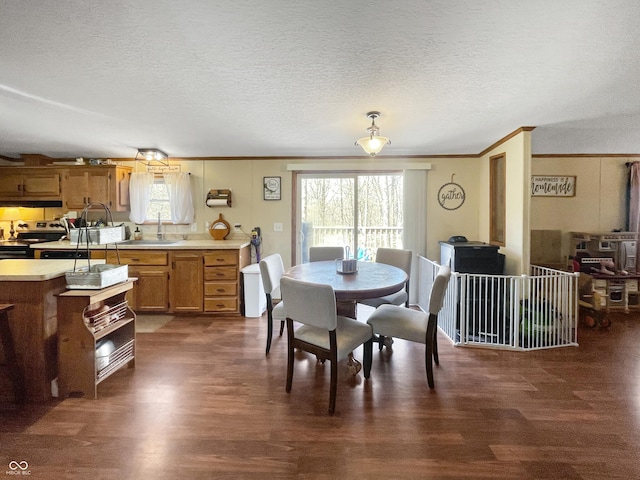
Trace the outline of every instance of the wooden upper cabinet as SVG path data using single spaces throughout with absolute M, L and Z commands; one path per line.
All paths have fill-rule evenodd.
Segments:
M 69 169 L 65 175 L 64 188 L 65 208 L 70 209 L 81 210 L 87 205 L 93 202 L 102 202 L 108 205 L 109 177 L 109 171 L 102 169 L 96 169 L 96 167 L 79 168 Z
M 131 167 L 115 166 L 70 167 L 65 173 L 63 185 L 65 208 L 72 210 L 79 210 L 91 203 L 104 203 L 113 211 L 126 211 L 129 206 L 128 189 Z
M 60 200 L 61 196 L 61 171 L 48 168 L 36 168 L 10 167 L 0 171 L 0 198 L 9 199 Z
M 113 209 L 116 211 L 127 211 L 130 209 L 129 190 L 129 186 L 132 169 L 131 167 L 116 167 L 114 174 L 115 182 L 115 191 L 116 201 Z

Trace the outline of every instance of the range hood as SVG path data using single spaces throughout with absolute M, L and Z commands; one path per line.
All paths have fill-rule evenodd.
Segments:
M 35 208 L 41 208 L 62 207 L 62 200 L 4 200 L 0 199 L 0 207 L 12 207 Z

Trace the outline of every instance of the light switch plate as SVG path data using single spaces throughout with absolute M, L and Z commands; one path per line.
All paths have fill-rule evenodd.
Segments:
M 273 226 L 275 232 L 282 232 L 283 230 L 283 224 L 281 223 L 274 223 Z

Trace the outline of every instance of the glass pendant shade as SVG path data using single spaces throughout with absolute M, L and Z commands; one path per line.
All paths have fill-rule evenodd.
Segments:
M 381 136 L 370 136 L 368 137 L 364 137 L 358 140 L 357 140 L 356 144 L 363 148 L 366 153 L 373 157 L 381 151 L 385 145 L 390 144 L 389 138 Z

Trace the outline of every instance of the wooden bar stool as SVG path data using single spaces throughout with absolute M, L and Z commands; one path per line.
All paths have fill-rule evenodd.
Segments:
M 8 369 L 10 379 L 13 385 L 14 394 L 16 403 L 24 403 L 26 397 L 24 379 L 17 363 L 13 338 L 11 332 L 9 325 L 9 311 L 14 308 L 14 304 L 0 304 L 0 339 L 2 343 L 5 359 Z

